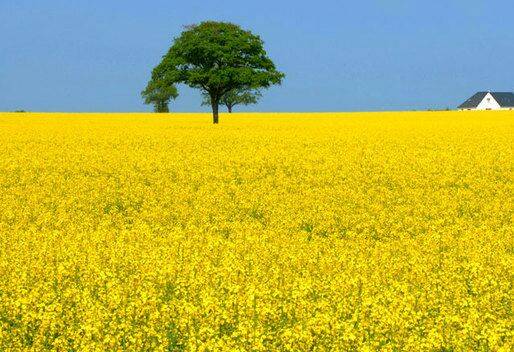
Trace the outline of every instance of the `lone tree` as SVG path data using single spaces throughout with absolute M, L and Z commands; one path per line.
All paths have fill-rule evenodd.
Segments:
M 244 88 L 256 89 L 261 88 L 266 88 L 274 84 L 280 84 L 284 77 L 283 73 L 277 71 L 274 64 L 267 54 L 263 47 L 263 42 L 260 37 L 242 29 L 237 25 L 231 23 L 207 21 L 196 25 L 187 26 L 181 35 L 175 39 L 173 44 L 158 66 L 152 71 L 152 80 L 159 82 L 183 83 L 193 88 L 197 88 L 208 94 L 212 108 L 213 116 L 213 123 L 217 124 L 219 120 L 218 114 L 220 101 L 224 95 L 231 91 Z
M 220 98 L 219 103 L 222 105 L 226 106 L 229 113 L 232 113 L 234 106 L 239 105 L 245 105 L 256 104 L 262 95 L 258 89 L 252 89 L 242 88 L 232 90 L 226 93 Z M 204 92 L 202 105 L 211 105 L 211 101 L 210 97 L 208 93 Z
M 158 81 L 151 79 L 144 91 L 140 92 L 144 100 L 145 104 L 154 104 L 154 112 L 161 113 L 165 113 L 169 112 L 169 105 L 170 101 L 178 96 L 178 92 L 174 84 L 167 82 L 163 80 Z

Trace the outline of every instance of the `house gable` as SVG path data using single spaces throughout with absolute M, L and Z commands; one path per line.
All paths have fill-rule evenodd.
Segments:
M 482 100 L 475 109 L 480 110 L 495 110 L 502 109 L 500 105 L 496 100 L 491 93 L 487 93 Z

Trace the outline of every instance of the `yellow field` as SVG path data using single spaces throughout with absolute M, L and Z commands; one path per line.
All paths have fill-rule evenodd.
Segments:
M 510 351 L 514 348 L 513 289 L 514 239 L 514 112 L 429 112 L 415 113 L 291 114 L 252 114 L 222 115 L 218 126 L 211 125 L 211 115 L 97 114 L 0 114 L 0 351 L 42 350 L 73 351 L 367 351 Z

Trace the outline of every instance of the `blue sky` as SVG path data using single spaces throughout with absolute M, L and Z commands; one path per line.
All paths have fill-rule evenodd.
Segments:
M 150 111 L 151 107 L 144 105 L 139 94 L 148 80 L 150 73 L 184 25 L 210 20 L 232 21 L 260 35 L 270 56 L 287 76 L 283 85 L 267 91 L 259 105 L 242 109 L 249 111 L 327 111 L 398 110 L 454 107 L 478 90 L 514 91 L 514 3 L 510 0 L 434 0 L 430 1 L 400 0 L 319 1 L 265 0 L 255 1 L 219 0 L 159 1 L 109 0 L 0 0 L 0 111 L 23 109 L 34 111 Z M 179 98 L 170 106 L 174 111 L 205 111 L 198 92 L 181 86 Z

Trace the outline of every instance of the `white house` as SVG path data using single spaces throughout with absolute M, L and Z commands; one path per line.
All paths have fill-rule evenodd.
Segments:
M 459 110 L 514 110 L 514 93 L 508 92 L 478 92 L 458 107 Z

